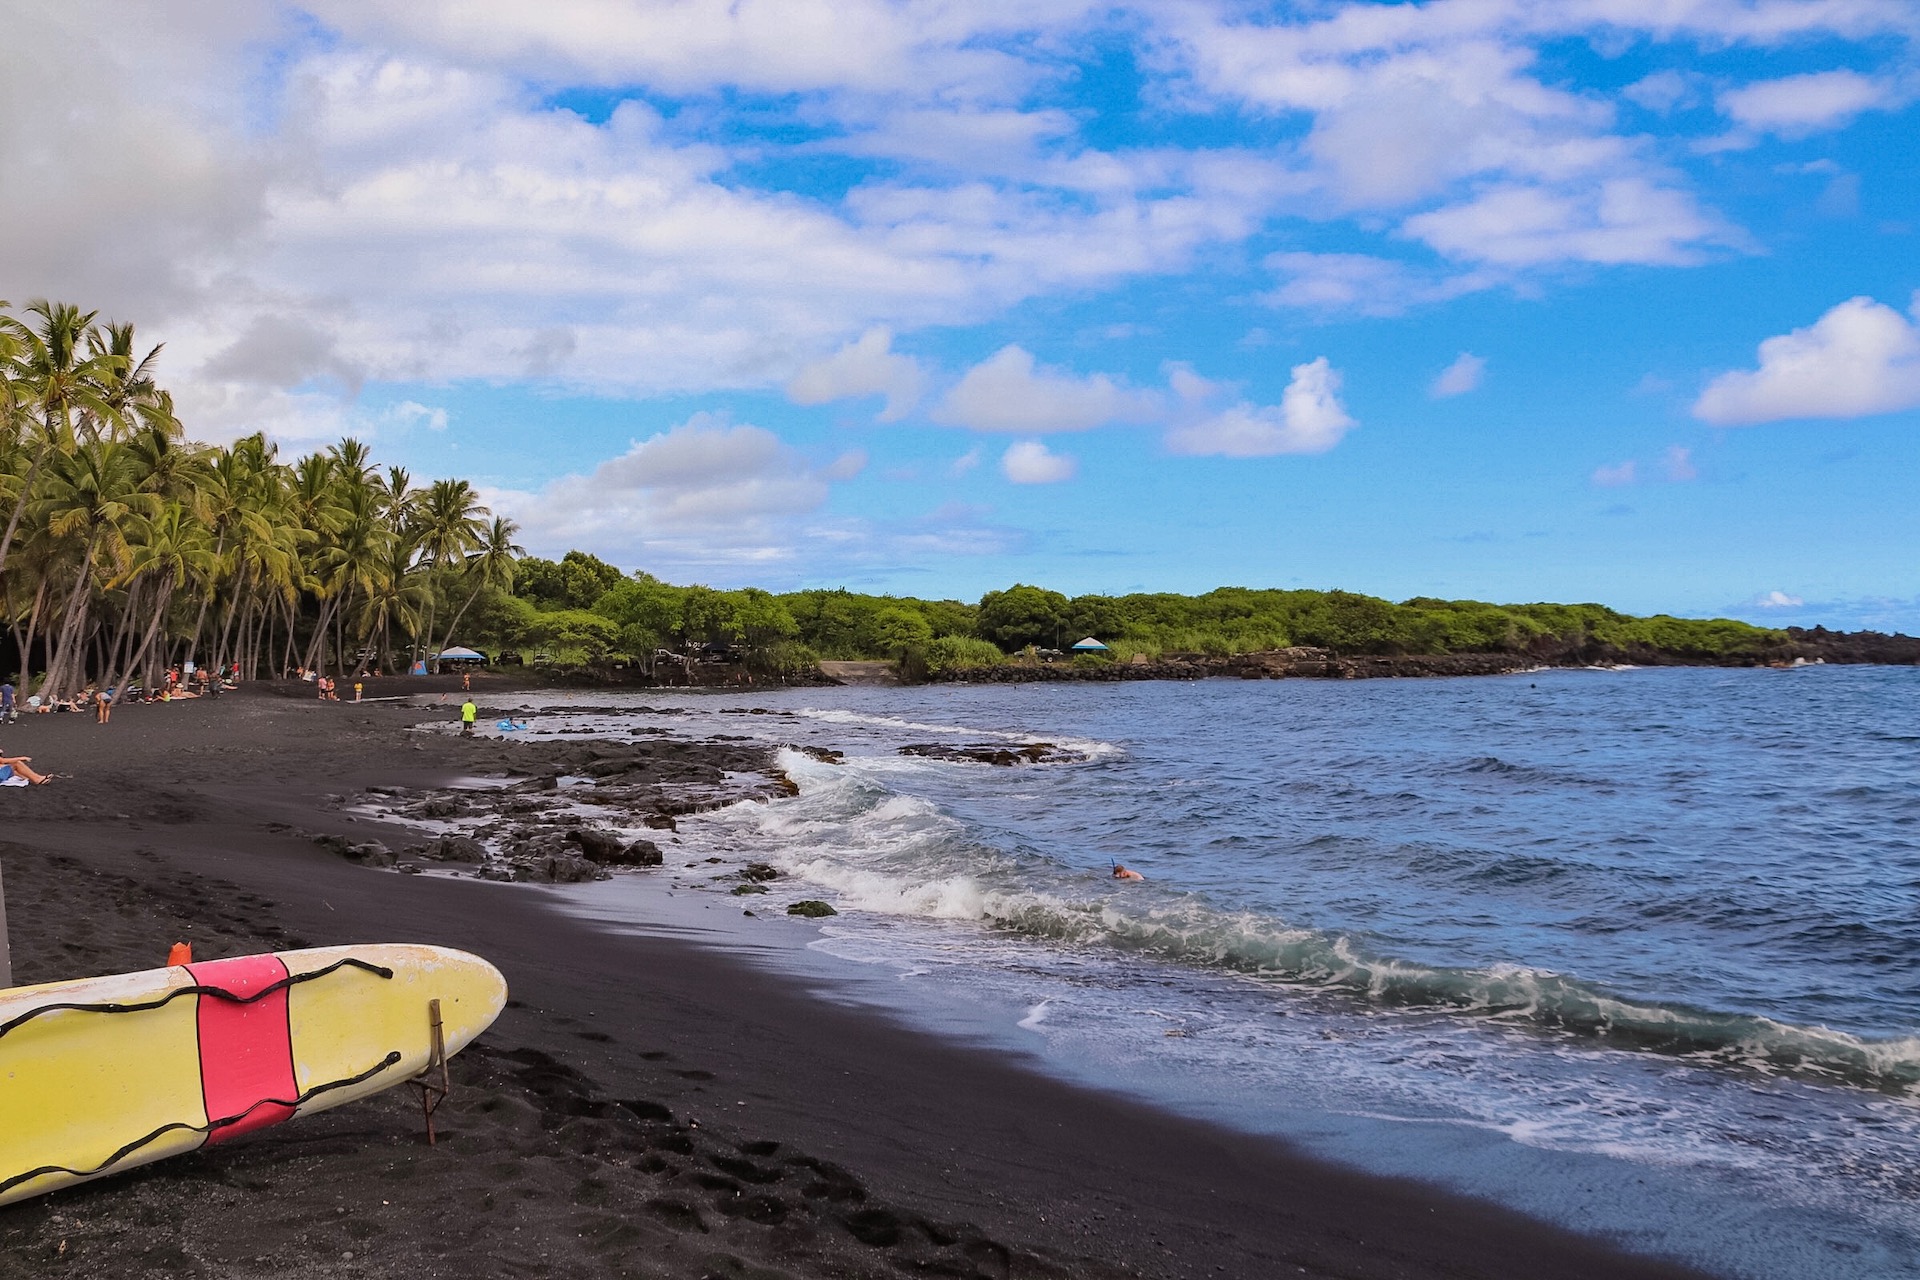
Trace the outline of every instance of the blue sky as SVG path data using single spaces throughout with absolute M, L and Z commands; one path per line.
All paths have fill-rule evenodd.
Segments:
M 776 587 L 831 585 L 969 598 L 1020 579 L 1076 593 L 1276 585 L 1517 600 L 1596 600 L 1626 609 L 1920 630 L 1920 146 L 1920 7 L 1901 0 L 1457 0 L 1293 4 L 687 0 L 679 4 L 216 3 L 30 6 L 3 70 L 0 297 L 71 296 L 169 342 L 165 368 L 194 434 L 216 440 L 263 428 L 295 452 L 353 433 L 417 474 L 472 477 L 538 553 L 580 547 L 675 580 Z

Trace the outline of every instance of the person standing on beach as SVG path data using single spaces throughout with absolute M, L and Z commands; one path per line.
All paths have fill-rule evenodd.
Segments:
M 17 716 L 14 685 L 9 681 L 0 682 L 0 723 L 10 722 Z
M 465 700 L 461 709 L 462 726 L 462 736 L 471 737 L 474 733 L 477 716 L 477 706 L 470 697 Z
M 97 691 L 95 696 L 96 708 L 96 719 L 98 724 L 104 725 L 109 722 L 114 690 L 110 688 L 104 688 Z

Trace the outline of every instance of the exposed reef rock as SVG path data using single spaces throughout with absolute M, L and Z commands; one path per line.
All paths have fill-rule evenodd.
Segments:
M 574 883 L 608 878 L 615 869 L 661 868 L 666 858 L 661 845 L 631 831 L 674 832 L 677 817 L 745 800 L 766 801 L 795 794 L 797 786 L 774 765 L 775 745 L 745 740 L 544 741 L 524 738 L 500 742 L 499 769 L 509 776 L 490 786 L 412 791 L 389 784 L 367 789 L 358 806 L 411 823 L 446 829 L 397 853 L 376 841 L 357 842 L 338 836 L 315 837 L 324 847 L 361 864 L 416 873 L 427 870 L 524 883 Z M 748 874 L 750 881 L 779 875 L 772 867 L 756 864 L 766 875 Z
M 1005 767 L 1026 764 L 1068 763 L 1085 759 L 1081 754 L 1060 748 L 1051 743 L 1037 742 L 1017 745 L 1001 744 L 981 744 L 961 745 L 937 743 L 910 744 L 899 748 L 898 754 L 950 761 L 973 762 Z

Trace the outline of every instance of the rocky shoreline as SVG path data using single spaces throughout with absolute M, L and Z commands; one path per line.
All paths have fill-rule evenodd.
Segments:
M 1542 646 L 1516 653 L 1474 652 L 1443 654 L 1338 654 L 1330 650 L 1303 646 L 1227 655 L 1191 653 L 1168 654 L 1156 659 L 1020 662 L 929 675 L 931 683 L 1092 682 L 1158 680 L 1319 678 L 1324 679 L 1411 678 L 1513 674 L 1530 670 L 1619 666 L 1787 667 L 1812 664 L 1857 665 L 1920 665 L 1920 638 L 1869 632 L 1848 633 L 1789 628 L 1787 642 L 1765 653 L 1728 656 L 1679 653 L 1643 647 L 1623 648 L 1608 645 Z
M 468 785 L 430 788 L 377 784 L 353 796 L 332 796 L 335 806 L 421 833 L 422 839 L 396 848 L 381 840 L 358 840 L 332 833 L 303 833 L 323 848 L 362 865 L 415 875 L 430 871 L 496 881 L 559 884 L 608 879 L 615 868 L 653 868 L 665 864 L 660 839 L 671 840 L 680 817 L 743 801 L 765 801 L 795 794 L 797 787 L 775 764 L 776 747 L 755 743 L 651 735 L 634 742 L 591 739 L 513 742 L 511 759 L 472 778 Z
M 669 853 L 660 842 L 677 843 L 679 818 L 741 802 L 768 802 L 798 794 L 798 787 L 776 761 L 781 749 L 802 752 L 823 763 L 838 764 L 845 758 L 840 750 L 719 735 L 694 738 L 646 727 L 628 730 L 637 741 L 584 737 L 502 739 L 506 758 L 456 785 L 425 787 L 379 784 L 327 799 L 336 809 L 420 836 L 406 843 L 284 828 L 358 865 L 416 875 L 430 873 L 516 883 L 567 884 L 609 879 L 617 871 L 666 867 Z M 897 748 L 900 754 L 999 767 L 1070 763 L 1085 757 L 1054 743 L 916 743 Z M 716 869 L 718 879 L 742 879 L 735 893 L 755 893 L 782 873 L 762 862 L 740 868 Z M 722 714 L 779 716 L 790 713 L 752 707 Z M 428 721 L 414 731 L 444 735 L 446 726 Z M 685 714 L 677 709 L 638 708 L 655 716 Z M 547 714 L 598 709 L 554 707 Z M 833 914 L 830 908 L 797 914 Z

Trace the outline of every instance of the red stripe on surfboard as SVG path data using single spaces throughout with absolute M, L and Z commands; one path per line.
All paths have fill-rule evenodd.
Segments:
M 280 1122 L 294 1115 L 293 1108 L 264 1101 L 271 1099 L 292 1099 L 297 1097 L 286 988 L 251 1003 L 239 1004 L 202 994 L 197 1000 L 198 1037 L 203 1094 L 209 1122 L 239 1119 L 210 1131 L 208 1143 L 215 1143 Z M 268 954 L 186 965 L 198 985 L 214 987 L 236 996 L 248 996 L 289 976 L 283 961 Z

